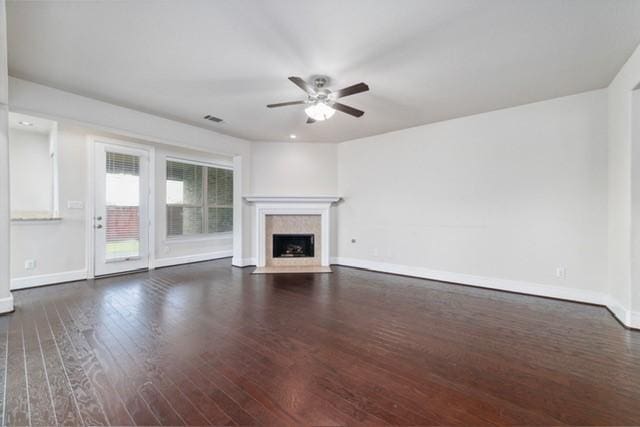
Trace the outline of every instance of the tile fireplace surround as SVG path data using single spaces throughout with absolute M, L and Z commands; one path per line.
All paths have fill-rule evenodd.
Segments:
M 322 240 L 322 227 L 321 214 L 311 215 L 268 214 L 265 218 L 265 265 L 271 267 L 280 266 L 321 266 L 321 249 L 324 243 Z M 274 258 L 273 253 L 273 238 L 274 234 L 312 234 L 314 237 L 314 257 L 286 257 Z
M 267 196 L 245 196 L 245 200 L 254 204 L 256 209 L 255 234 L 256 272 L 329 272 L 330 226 L 330 208 L 332 204 L 339 201 L 341 197 L 333 196 L 291 196 L 287 197 Z M 272 239 L 274 233 L 281 234 L 313 234 L 315 238 L 315 257 L 285 258 L 272 258 Z

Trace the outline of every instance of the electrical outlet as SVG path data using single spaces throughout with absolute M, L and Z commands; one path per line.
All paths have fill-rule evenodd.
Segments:
M 373 256 L 377 257 L 378 255 L 379 257 L 379 250 L 378 248 L 374 248 L 373 251 Z
M 563 279 L 566 277 L 566 271 L 565 267 L 557 267 L 556 270 L 556 277 Z
M 36 266 L 36 261 L 33 259 L 29 259 L 24 261 L 24 268 L 27 270 L 33 270 Z

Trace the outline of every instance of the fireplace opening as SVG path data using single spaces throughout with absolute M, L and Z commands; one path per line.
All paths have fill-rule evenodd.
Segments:
M 273 258 L 292 257 L 314 257 L 314 234 L 273 234 Z

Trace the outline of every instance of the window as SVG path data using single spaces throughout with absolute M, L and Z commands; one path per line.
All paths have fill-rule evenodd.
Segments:
M 166 201 L 167 205 L 167 233 L 168 237 L 231 232 L 233 228 L 233 170 L 176 161 L 167 161 Z

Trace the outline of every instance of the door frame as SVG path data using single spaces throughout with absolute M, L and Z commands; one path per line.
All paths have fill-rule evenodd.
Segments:
M 112 138 L 93 135 L 88 135 L 86 139 L 87 143 L 87 189 L 85 203 L 85 249 L 87 272 L 87 278 L 91 279 L 95 278 L 95 237 L 94 232 L 95 202 L 95 161 L 96 143 L 102 143 L 110 145 L 121 146 L 124 148 L 132 148 L 146 151 L 148 154 L 149 191 L 148 208 L 148 254 L 148 269 L 152 271 L 155 267 L 155 201 L 156 197 L 155 192 L 156 171 L 155 156 L 155 147 L 152 145 L 141 144 Z

